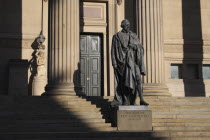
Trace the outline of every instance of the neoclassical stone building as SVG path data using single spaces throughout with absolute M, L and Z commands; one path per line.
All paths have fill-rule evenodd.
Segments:
M 121 29 L 120 24 L 123 19 L 130 19 L 132 31 L 136 32 L 145 50 L 145 61 L 148 75 L 144 78 L 145 94 L 150 95 L 195 96 L 210 96 L 210 9 L 210 5 L 207 0 L 111 0 L 12 0 L 0 1 L 0 94 L 5 95 L 39 95 L 43 94 L 50 95 L 75 95 L 75 93 L 83 93 L 89 96 L 114 96 L 114 87 L 113 70 L 110 57 L 112 36 Z M 42 32 L 45 37 L 44 47 L 38 48 L 42 45 L 37 42 L 37 38 Z M 42 73 L 38 77 L 37 72 Z

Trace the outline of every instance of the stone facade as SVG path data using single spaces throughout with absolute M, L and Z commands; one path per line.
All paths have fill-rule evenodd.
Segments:
M 120 29 L 120 23 L 122 19 L 127 18 L 132 22 L 132 30 L 138 34 L 145 48 L 145 54 L 148 75 L 144 80 L 145 84 L 167 86 L 172 96 L 210 96 L 210 79 L 203 79 L 203 65 L 207 66 L 210 65 L 210 27 L 208 24 L 210 21 L 210 6 L 207 0 L 180 0 L 133 0 L 135 1 L 125 0 L 120 1 L 114 0 L 81 0 L 79 5 L 78 0 L 48 0 L 39 1 L 35 0 L 16 0 L 15 2 L 10 0 L 0 2 L 0 90 L 0 94 L 7 95 L 9 90 L 9 61 L 12 59 L 19 59 L 28 60 L 28 95 L 32 95 L 32 85 L 35 75 L 31 72 L 33 53 L 37 49 L 36 39 L 42 30 L 47 39 L 44 43 L 46 47 L 44 51 L 46 55 L 47 60 L 45 64 L 48 81 L 48 91 L 55 87 L 59 89 L 64 89 L 63 85 L 69 87 L 69 91 L 74 91 L 73 75 L 79 61 L 79 33 L 97 33 L 102 35 L 103 41 L 103 76 L 103 96 L 114 96 L 114 91 L 113 70 L 110 56 L 112 36 Z M 171 69 L 173 65 L 180 66 L 181 76 L 175 79 L 171 79 Z M 68 54 L 62 55 L 68 50 L 75 50 Z M 198 75 L 192 79 L 191 72 Z M 56 74 L 62 75 L 60 79 L 56 79 Z M 99 11 L 97 13 L 91 12 L 94 8 Z M 40 91 L 44 91 L 45 84 L 43 85 Z M 52 49 L 54 43 L 59 44 Z M 195 71 L 189 69 L 195 67 Z M 84 15 L 83 11 L 87 11 Z
M 209 48 L 210 42 L 209 43 L 210 33 L 210 28 L 207 24 L 210 19 L 209 11 L 210 13 L 210 6 L 207 0 L 192 0 L 191 2 L 184 0 L 177 0 L 173 1 L 167 0 L 163 0 L 163 8 L 164 40 L 164 50 L 165 72 L 166 70 L 165 76 L 166 82 L 168 86 L 171 93 L 175 96 L 209 96 L 210 91 L 209 79 L 203 80 L 202 66 L 206 64 L 210 64 L 209 58 L 210 58 L 209 52 Z M 183 79 L 171 79 L 170 66 L 172 64 L 181 64 L 183 69 L 182 76 Z M 189 70 L 188 64 L 198 64 L 198 79 L 193 79 L 187 77 Z
M 25 59 L 31 62 L 33 53 L 37 46 L 36 41 L 35 41 L 38 36 L 43 28 L 43 33 L 44 31 L 45 36 L 48 36 L 48 2 L 43 2 L 43 12 L 42 9 L 42 1 L 32 0 L 31 1 L 25 0 L 19 0 L 15 1 L 10 0 L 6 1 L 1 1 L 0 4 L 0 16 L 2 20 L 0 22 L 0 76 L 1 74 L 0 83 L 0 93 L 6 95 L 8 94 L 9 80 L 9 59 Z M 31 64 L 28 64 L 28 78 L 28 82 L 29 90 L 28 95 L 32 94 L 31 88 L 32 84 L 32 78 L 29 66 Z M 48 50 L 47 46 L 47 39 L 44 44 L 46 47 L 45 51 Z M 42 22 L 42 12 L 44 21 Z M 47 68 L 47 61 L 46 66 Z

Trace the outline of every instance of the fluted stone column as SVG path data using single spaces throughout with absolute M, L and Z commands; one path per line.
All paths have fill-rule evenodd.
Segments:
M 136 0 L 137 24 L 136 22 L 137 28 L 137 33 L 140 39 L 140 40 L 144 47 L 145 53 L 145 63 L 147 71 L 147 75 L 144 80 L 145 85 L 146 84 L 164 84 L 164 74 L 163 53 L 163 33 L 162 24 L 163 26 L 162 19 L 162 0 Z
M 79 0 L 50 0 L 49 3 L 50 12 L 49 29 L 49 43 L 48 76 L 48 84 L 46 87 L 46 95 L 75 95 L 74 88 L 75 76 L 75 72 L 78 71 L 79 55 Z

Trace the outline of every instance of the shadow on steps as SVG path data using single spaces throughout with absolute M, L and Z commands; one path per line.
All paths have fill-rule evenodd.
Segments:
M 114 131 L 102 118 L 101 114 L 94 108 L 90 108 L 91 104 L 85 100 L 76 96 L 67 96 L 55 97 L 57 96 L 49 97 L 42 96 L 40 97 L 29 97 L 23 96 L 19 97 L 5 96 L 0 96 L 0 140 L 16 140 L 16 135 L 39 134 L 45 134 L 52 133 L 50 134 L 56 133 L 55 134 L 67 132 L 70 133 L 95 132 L 106 131 Z
M 114 113 L 113 114 L 113 109 L 111 107 L 111 101 L 108 99 L 103 98 L 105 97 L 91 96 L 82 96 L 82 98 L 87 99 L 85 100 L 92 102 L 90 103 L 96 105 L 97 108 L 100 108 L 100 111 L 103 117 L 103 120 L 104 118 L 106 123 L 111 123 L 112 125 L 112 127 L 116 127 L 116 126 L 113 121 Z

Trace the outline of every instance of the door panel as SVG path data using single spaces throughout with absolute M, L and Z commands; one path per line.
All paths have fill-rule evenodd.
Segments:
M 97 35 L 81 35 L 80 43 L 81 43 L 80 51 L 81 55 L 80 59 L 81 69 L 81 83 L 83 91 L 87 96 L 101 96 L 101 38 Z
M 87 37 L 83 36 L 81 36 L 80 39 L 80 50 L 81 54 L 86 54 L 88 52 L 87 49 Z
M 80 76 L 81 80 L 82 92 L 85 93 L 87 92 L 85 88 L 82 87 L 85 87 L 87 84 L 87 77 L 86 79 L 87 75 L 87 72 L 86 74 L 87 68 L 86 70 L 87 65 L 87 61 L 86 57 L 81 57 L 80 60 Z
M 100 54 L 100 46 L 99 37 L 91 37 L 90 40 L 89 44 L 90 42 L 89 46 L 90 45 L 89 49 L 90 48 L 89 52 L 92 54 Z
M 97 96 L 96 93 L 97 95 L 96 91 L 100 93 L 100 88 L 101 82 L 100 84 L 101 79 L 100 72 L 100 56 L 92 56 L 91 54 L 90 59 L 90 63 L 91 61 L 90 66 L 90 70 L 91 82 L 90 80 L 91 84 L 90 85 L 91 91 L 93 95 L 93 96 Z

